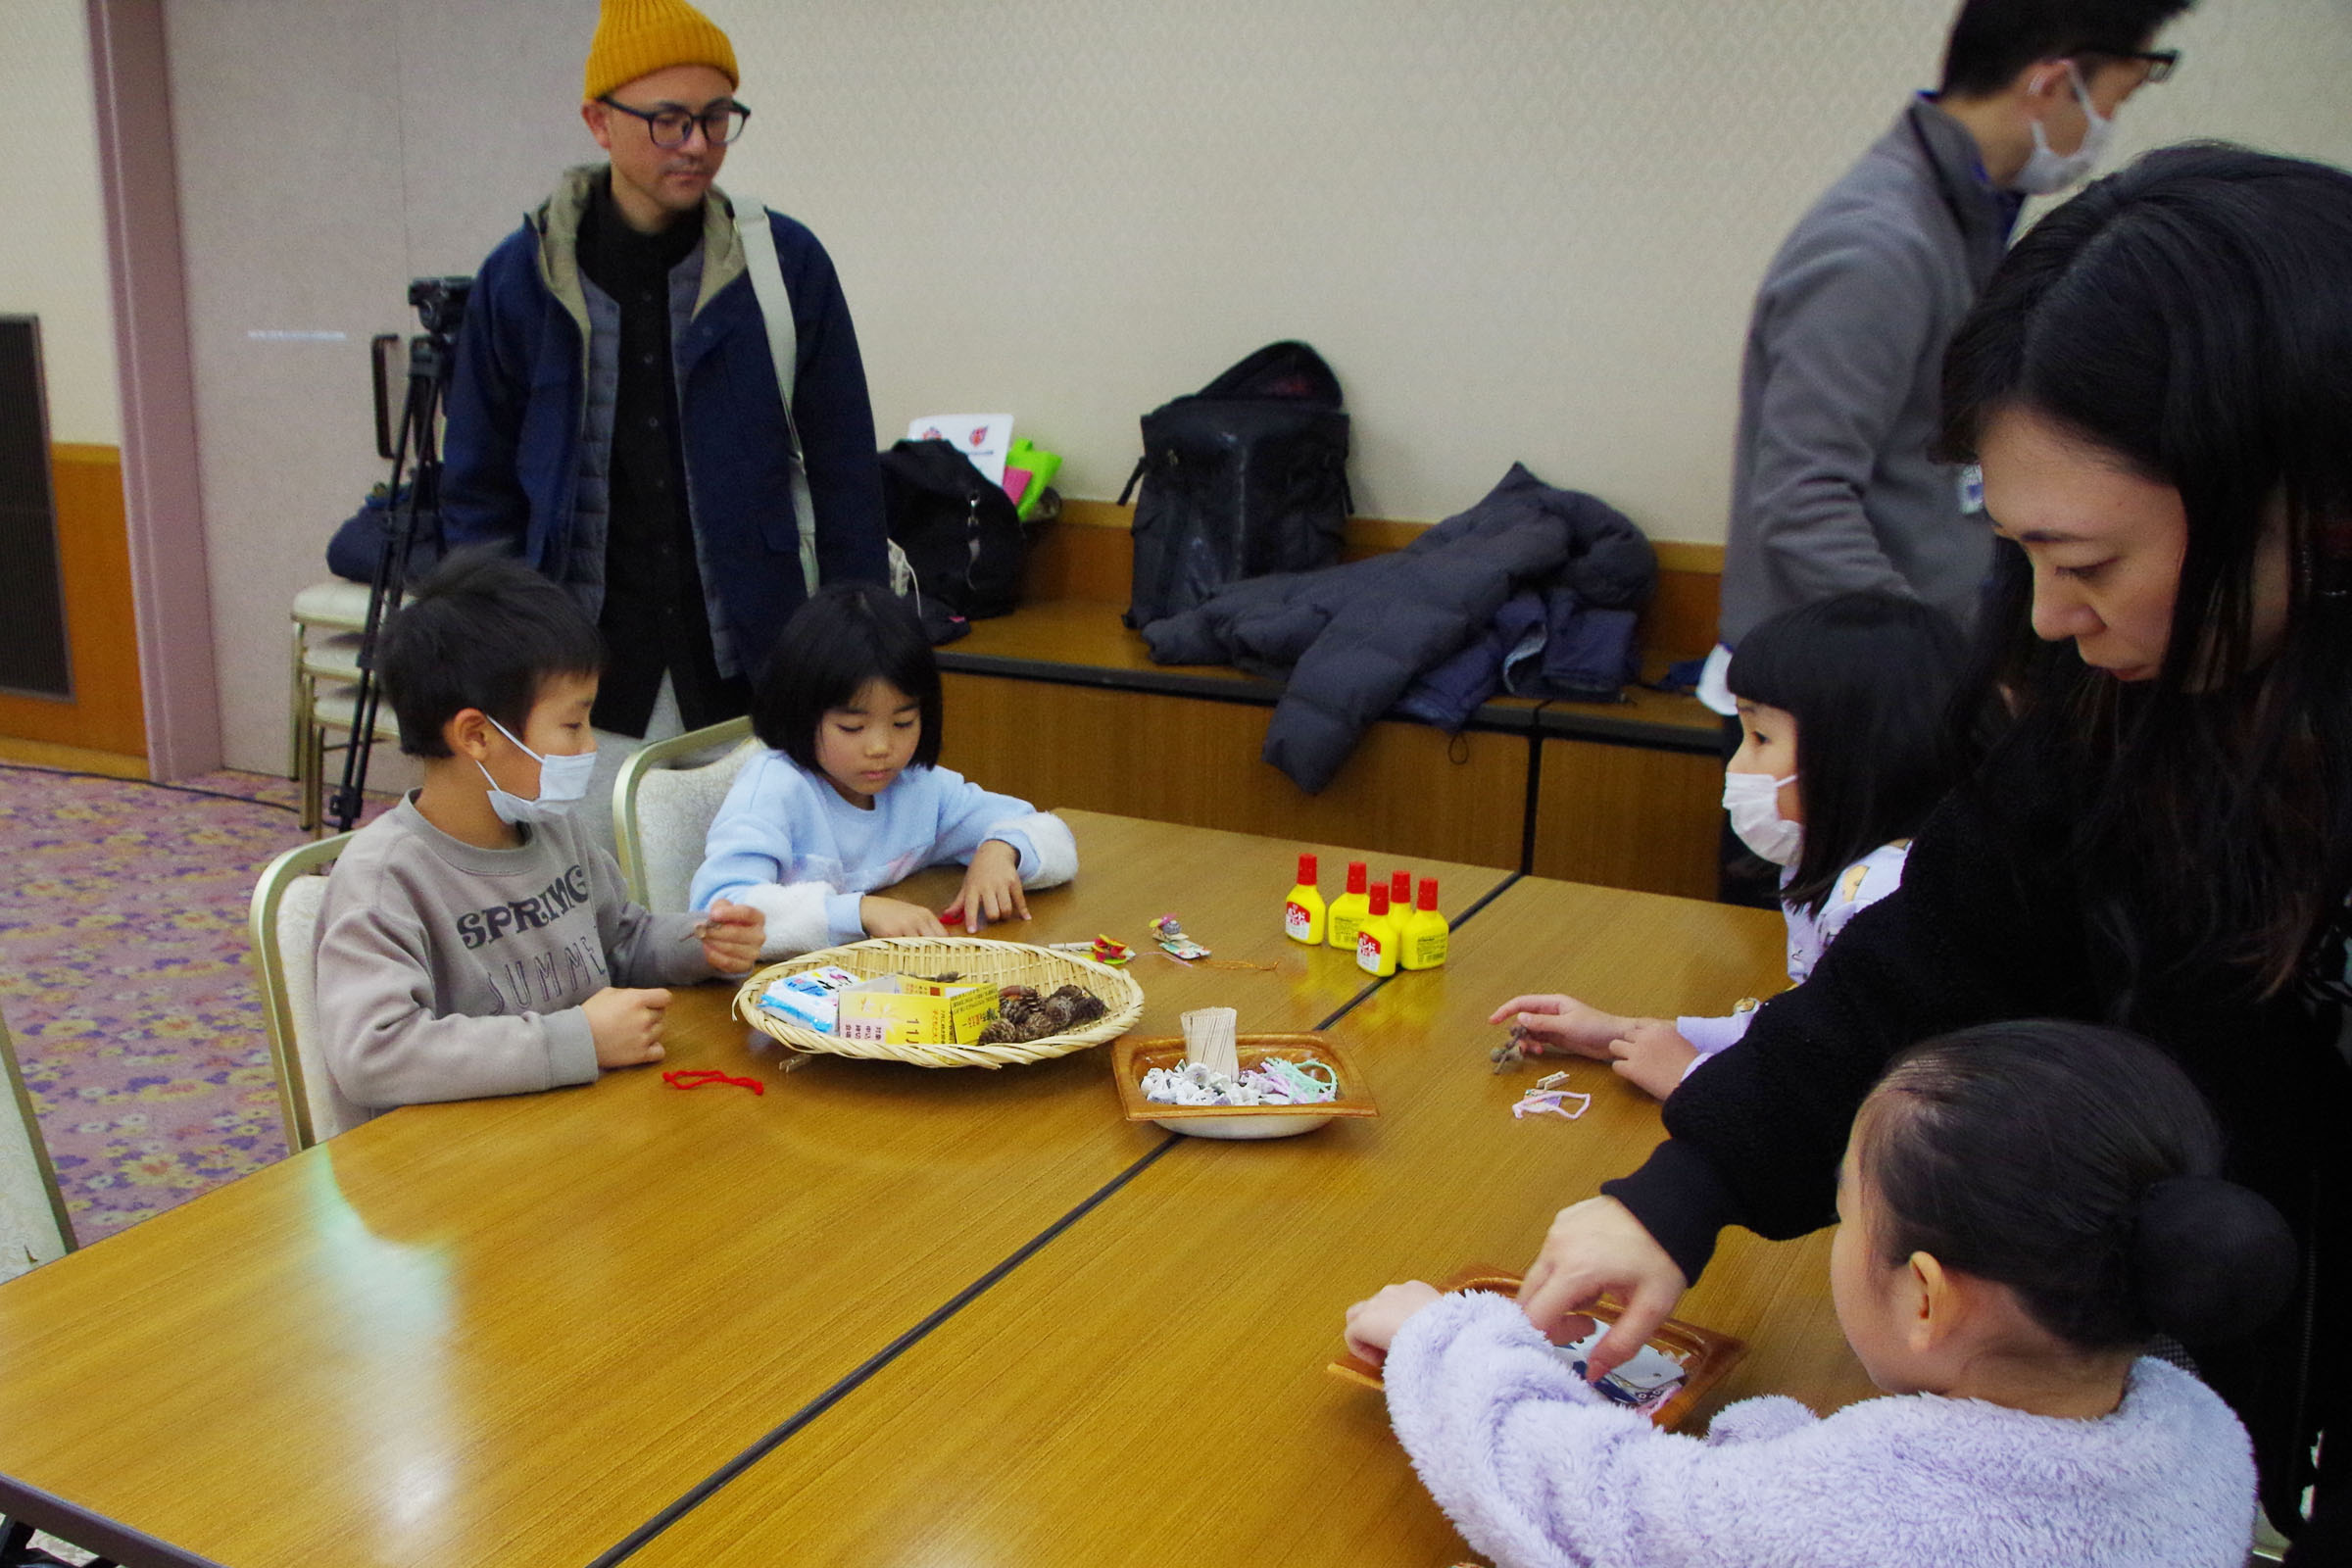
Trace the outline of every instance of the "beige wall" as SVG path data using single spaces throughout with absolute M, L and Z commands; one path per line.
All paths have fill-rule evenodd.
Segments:
M 0 0 L 0 100 L 14 129 L 9 156 L 0 159 L 0 313 L 39 316 L 52 439 L 62 442 L 120 444 L 121 425 L 87 31 L 81 0 Z
M 1010 408 L 1024 432 L 1067 454 L 1070 494 L 1112 495 L 1136 455 L 1136 416 L 1269 339 L 1304 336 L 1334 363 L 1356 419 L 1359 511 L 1435 518 L 1472 502 L 1514 461 L 1618 503 L 1659 538 L 1720 540 L 1740 344 L 1753 282 L 1787 226 L 1932 74 L 1950 0 L 1202 0 L 1181 7 L 1103 0 L 818 0 L 791 8 L 707 0 L 736 42 L 755 118 L 724 181 L 807 220 L 833 251 L 857 314 L 884 437 L 917 413 Z M 273 767 L 282 749 L 283 606 L 318 567 L 324 533 L 378 475 L 367 433 L 365 337 L 404 326 L 411 274 L 470 270 L 566 162 L 594 154 L 573 114 L 591 0 L 172 0 L 170 15 L 219 643 L 231 760 Z M 2211 0 L 2174 32 L 2188 64 L 2126 111 L 2124 150 L 2208 133 L 2352 164 L 2352 0 Z

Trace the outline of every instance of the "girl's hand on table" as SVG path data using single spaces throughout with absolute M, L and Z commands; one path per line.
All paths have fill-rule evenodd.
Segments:
M 875 895 L 865 895 L 859 900 L 859 916 L 868 937 L 930 938 L 945 937 L 946 930 L 939 917 L 922 906 Z
M 1595 1197 L 1559 1211 L 1538 1256 L 1525 1275 L 1518 1297 L 1519 1305 L 1539 1331 L 1555 1338 L 1565 1318 L 1608 1294 L 1624 1305 L 1588 1361 L 1588 1381 L 1596 1381 L 1633 1356 L 1667 1318 L 1689 1283 L 1665 1250 L 1622 1204 L 1612 1198 Z
M 952 924 L 959 919 L 969 933 L 977 935 L 989 922 L 1030 917 L 1019 873 L 1017 850 L 1003 840 L 988 840 L 973 855 L 957 897 L 941 917 Z
M 1578 1054 L 1604 1061 L 1611 1060 L 1610 1043 L 1626 1036 L 1641 1020 L 1608 1014 L 1574 998 L 1556 994 L 1536 994 L 1515 997 L 1498 1007 L 1488 1019 L 1492 1025 L 1516 1025 L 1523 1033 L 1522 1049 L 1531 1054 Z
M 1387 1286 L 1373 1297 L 1348 1307 L 1346 1315 L 1346 1341 L 1350 1351 L 1376 1366 L 1382 1364 L 1397 1331 L 1412 1316 L 1442 1298 L 1439 1291 L 1424 1282 L 1410 1281 Z
M 1662 1019 L 1638 1019 L 1625 1037 L 1612 1042 L 1613 1071 L 1659 1100 L 1665 1100 L 1673 1093 L 1699 1053 L 1670 1022 Z

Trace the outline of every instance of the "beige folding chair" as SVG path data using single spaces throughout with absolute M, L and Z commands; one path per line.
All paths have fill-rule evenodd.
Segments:
M 358 658 L 370 593 L 368 585 L 334 579 L 302 589 L 293 600 L 290 718 L 292 776 L 298 784 L 299 819 L 303 830 L 316 833 L 322 824 L 327 758 L 347 747 L 356 719 L 356 684 L 360 677 Z M 397 726 L 387 707 L 379 710 L 373 733 L 379 742 L 397 743 Z M 345 739 L 330 744 L 332 734 Z
M 0 1280 L 11 1279 L 73 1250 L 75 1244 L 72 1226 L 4 1019 L 0 1017 L 0 1066 L 5 1068 L 8 1096 L 0 1107 Z
M 612 812 L 618 863 L 632 898 L 654 912 L 684 911 L 692 879 L 704 858 L 707 830 L 744 764 L 760 750 L 746 716 L 645 746 L 628 760 L 615 780 Z
M 316 1000 L 317 925 L 326 887 L 325 873 L 354 835 L 346 833 L 291 849 L 273 859 L 262 872 L 251 903 L 250 928 L 253 957 L 263 996 L 272 1057 L 277 1072 L 281 1116 L 290 1152 L 298 1152 L 340 1132 L 351 1124 L 335 1103 L 318 1039 Z

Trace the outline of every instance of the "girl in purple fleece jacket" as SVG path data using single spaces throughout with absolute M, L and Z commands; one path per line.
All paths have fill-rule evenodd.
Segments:
M 1391 1418 L 1424 1482 L 1469 1541 L 1504 1568 L 1576 1564 L 1986 1568 L 2061 1562 L 2095 1568 L 2241 1568 L 2256 1511 L 2250 1445 L 2230 1410 L 2194 1376 L 2141 1352 L 2157 1333 L 2204 1343 L 2276 1312 L 2295 1275 L 2295 1250 L 2282 1220 L 2264 1199 L 2220 1177 L 2221 1138 L 2202 1099 L 2172 1060 L 2132 1036 L 2080 1024 L 2033 1021 L 1986 1025 L 1935 1040 L 1898 1056 L 1859 1110 L 1840 1171 L 1831 1284 L 1840 1326 L 1871 1378 L 1888 1394 L 1821 1418 L 1783 1396 L 1749 1399 L 1722 1410 L 1704 1440 L 1670 1434 L 1592 1391 L 1509 1300 L 1477 1292 L 1446 1297 L 1420 1282 L 1393 1286 L 1348 1311 L 1349 1347 L 1385 1365 Z

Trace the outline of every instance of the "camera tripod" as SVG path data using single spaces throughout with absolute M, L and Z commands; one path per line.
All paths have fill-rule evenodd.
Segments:
M 410 340 L 406 394 L 397 433 L 389 428 L 381 355 L 399 342 L 396 337 L 377 338 L 374 382 L 378 452 L 393 464 L 383 538 L 375 565 L 358 658 L 359 677 L 341 781 L 326 809 L 338 832 L 350 832 L 363 808 L 365 783 L 375 732 L 381 690 L 374 673 L 376 644 L 383 617 L 398 607 L 405 592 L 411 550 L 419 537 L 441 544 L 439 422 L 455 351 L 454 338 L 463 317 L 471 278 L 442 277 L 414 279 L 408 296 L 426 330 Z

